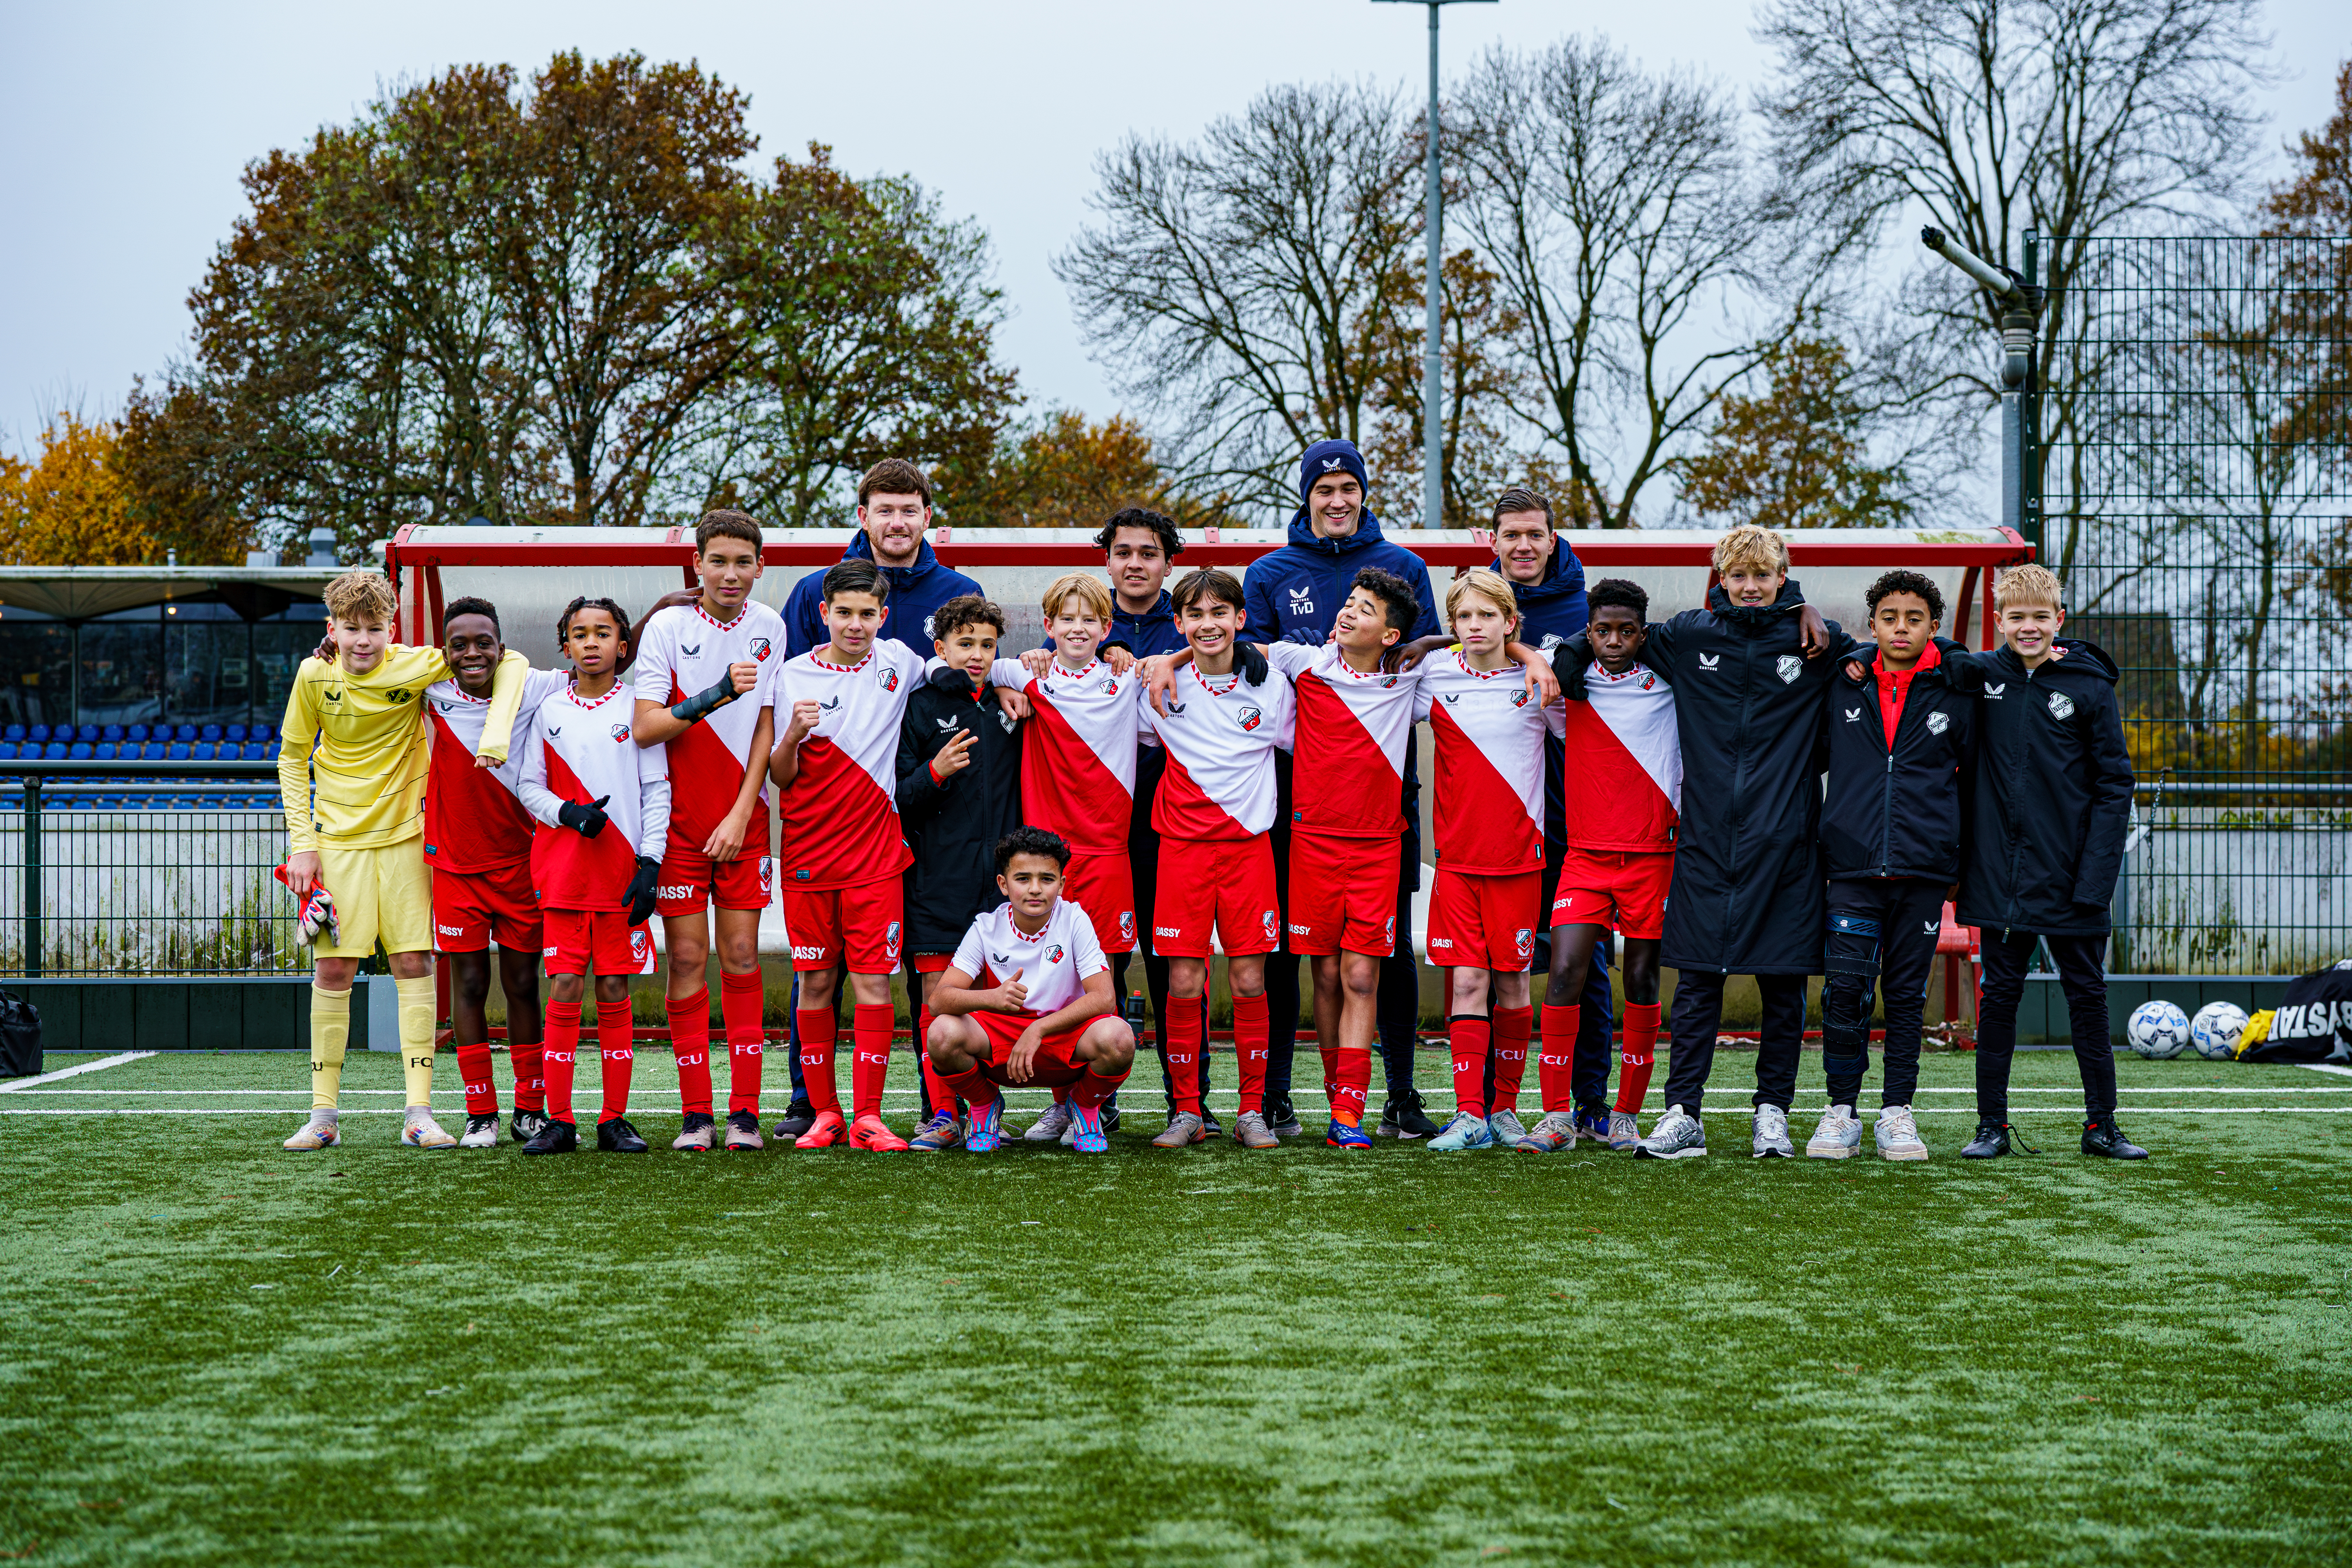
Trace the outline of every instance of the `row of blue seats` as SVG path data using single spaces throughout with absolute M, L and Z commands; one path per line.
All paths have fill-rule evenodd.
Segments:
M 75 742 L 69 745 L 52 741 L 44 745 L 28 741 L 20 744 L 0 740 L 0 761 L 22 759 L 54 761 L 130 761 L 171 762 L 229 760 L 263 761 L 274 759 L 279 750 L 276 741 L 218 743 L 148 741 L 142 745 L 127 742 L 121 743 Z
M 225 742 L 238 745 L 253 742 L 266 743 L 278 736 L 275 725 L 215 724 L 155 724 L 58 725 L 10 723 L 0 729 L 0 742 L 21 745 L 28 742 L 39 746 L 50 743 L 76 744 L 171 742 L 218 744 Z

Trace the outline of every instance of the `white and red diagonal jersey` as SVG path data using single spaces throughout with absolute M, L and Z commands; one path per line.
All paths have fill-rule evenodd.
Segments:
M 799 745 L 797 775 L 782 793 L 781 876 L 799 889 L 820 890 L 858 885 L 899 873 L 910 861 L 896 805 L 896 755 L 907 702 L 925 675 L 925 660 L 905 644 L 879 637 L 856 665 L 843 668 L 822 658 L 829 644 L 785 662 L 778 670 L 772 692 L 780 738 L 798 701 L 814 700 L 823 710 L 817 726 Z
M 1295 700 L 1289 681 L 1271 675 L 1259 687 L 1247 686 L 1238 667 L 1224 677 L 1203 679 L 1193 662 L 1179 668 L 1164 717 L 1146 702 L 1141 710 L 1144 721 L 1166 751 L 1167 761 L 1153 808 L 1152 826 L 1160 835 L 1191 840 L 1244 840 L 1268 831 L 1277 812 L 1275 751 L 1290 749 L 1294 737 Z
M 667 744 L 673 796 L 672 839 L 681 847 L 698 850 L 733 808 L 747 769 L 767 763 L 751 756 L 751 745 L 761 707 L 768 701 L 769 676 L 784 659 L 785 632 L 781 615 L 765 605 L 748 601 L 732 622 L 717 621 L 698 603 L 659 610 L 646 624 L 629 676 L 635 698 L 668 706 L 701 692 L 726 677 L 732 663 L 748 662 L 761 666 L 761 683 L 753 692 L 719 708 Z M 764 845 L 767 793 L 763 785 L 753 827 L 745 839 L 757 854 Z
M 1024 692 L 1033 709 L 1024 737 L 1021 783 L 1023 821 L 1059 835 L 1076 853 L 1126 852 L 1132 813 L 1144 679 L 1138 671 L 1118 676 L 1100 659 L 1071 672 L 1055 658 L 1044 678 L 1032 678 L 1019 660 L 997 659 L 992 668 L 992 684 Z
M 662 858 L 669 825 L 671 791 L 664 747 L 637 748 L 631 735 L 634 704 L 632 689 L 623 681 L 598 699 L 583 701 L 570 686 L 540 703 L 520 752 L 519 797 L 539 824 L 531 846 L 531 878 L 541 908 L 572 910 L 620 910 L 639 857 Z M 559 822 L 559 809 L 566 802 L 586 804 L 603 800 L 607 824 L 593 840 Z
M 1406 752 L 1411 743 L 1422 670 L 1359 674 L 1347 664 L 1336 642 L 1316 647 L 1277 642 L 1265 648 L 1270 665 L 1295 682 L 1297 706 L 1292 826 L 1338 837 L 1388 838 L 1402 834 L 1402 784 Z
M 1013 921 L 1008 902 L 976 917 L 951 960 L 954 968 L 973 977 L 978 989 L 989 989 L 1012 977 L 1016 969 L 1027 993 L 1024 1008 L 1010 1016 L 1044 1017 L 1068 1006 L 1083 996 L 1085 978 L 1110 967 L 1088 917 L 1076 902 L 1058 898 L 1042 930 L 1034 936 L 1022 933 Z
M 1436 864 L 1446 869 L 1472 875 L 1509 876 L 1543 868 L 1545 738 L 1562 734 L 1560 707 L 1539 708 L 1526 688 L 1525 668 L 1514 662 L 1488 673 L 1473 670 L 1456 648 L 1424 658 L 1417 712 L 1431 724 L 1434 747 L 1433 837 Z
M 1636 660 L 1622 676 L 1611 677 L 1596 663 L 1585 672 L 1589 701 L 1566 703 L 1564 778 L 1567 846 L 1620 853 L 1669 851 L 1675 847 L 1682 770 L 1673 689 L 1663 676 Z
M 525 861 L 530 854 L 534 820 L 518 798 L 520 745 L 510 745 L 509 762 L 492 769 L 478 768 L 474 754 L 481 743 L 490 700 L 470 697 L 451 679 L 435 683 L 425 689 L 425 712 L 431 731 L 431 753 L 425 795 L 425 856 L 435 868 L 463 873 L 482 872 Z M 549 696 L 570 686 L 569 670 L 532 668 L 528 672 L 512 733 L 525 735 L 537 708 Z

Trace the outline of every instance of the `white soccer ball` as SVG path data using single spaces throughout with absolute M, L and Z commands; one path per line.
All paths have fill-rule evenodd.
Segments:
M 2133 1051 L 2148 1059 L 2167 1059 L 2178 1057 L 2190 1045 L 2191 1032 L 2189 1017 L 2176 1005 L 2168 1001 L 2154 1000 L 2143 1004 L 2131 1014 L 2126 1028 L 2126 1037 Z
M 2249 1021 L 2247 1014 L 2234 1004 L 2216 1002 L 2202 1006 L 2191 1021 L 2189 1027 L 2190 1042 L 2200 1056 L 2209 1059 L 2224 1060 L 2233 1059 Z

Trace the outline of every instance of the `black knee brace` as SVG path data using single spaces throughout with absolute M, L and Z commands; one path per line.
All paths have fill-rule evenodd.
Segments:
M 1833 911 L 1829 917 L 1822 1002 L 1822 1036 L 1826 1068 L 1833 1075 L 1867 1068 L 1868 1013 L 1879 973 L 1880 922 L 1865 916 Z

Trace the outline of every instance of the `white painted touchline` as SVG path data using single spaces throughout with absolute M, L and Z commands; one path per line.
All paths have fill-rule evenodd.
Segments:
M 121 1065 L 158 1055 L 157 1051 L 130 1051 L 61 1069 L 56 1072 L 0 1084 L 0 1093 L 18 1092 L 44 1084 Z
M 2352 1077 L 2352 1068 L 2330 1063 L 2297 1063 L 2290 1064 L 2323 1073 Z

